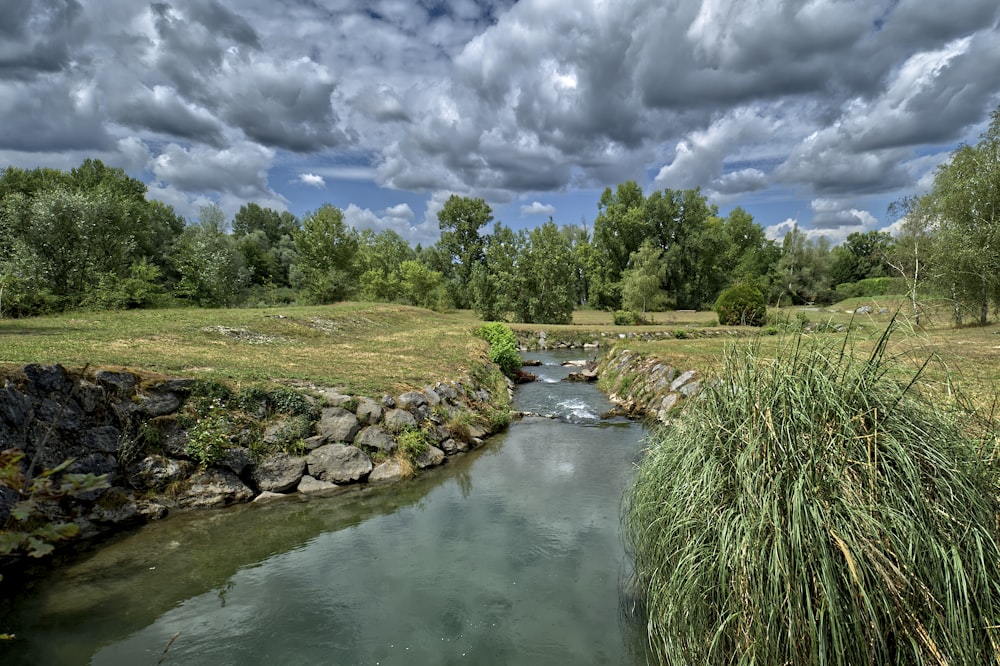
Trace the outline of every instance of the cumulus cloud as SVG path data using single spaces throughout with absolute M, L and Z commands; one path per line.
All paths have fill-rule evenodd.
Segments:
M 357 229 L 362 230 L 367 229 L 377 232 L 389 230 L 397 233 L 412 245 L 419 244 L 431 244 L 437 240 L 438 234 L 436 217 L 432 226 L 426 219 L 417 225 L 413 223 L 415 214 L 408 204 L 401 203 L 377 212 L 350 203 L 344 211 L 345 222 Z
M 311 173 L 303 173 L 298 176 L 297 181 L 302 184 L 319 189 L 325 188 L 326 184 L 324 178 L 319 175 Z
M 717 203 L 765 197 L 786 199 L 790 212 L 808 210 L 801 224 L 830 232 L 872 224 L 855 213 L 866 206 L 845 203 L 834 211 L 806 205 L 810 201 L 860 202 L 865 195 L 897 196 L 926 186 L 934 168 L 959 141 L 974 141 L 989 111 L 1000 102 L 1000 6 L 993 0 L 832 0 L 735 2 L 731 0 L 472 0 L 450 3 L 342 0 L 335 3 L 214 0 L 169 0 L 155 3 L 6 0 L 0 47 L 0 157 L 36 165 L 62 164 L 82 156 L 105 156 L 150 180 L 151 191 L 190 204 L 198 197 L 285 200 L 275 188 L 303 182 L 298 175 L 379 184 L 390 198 L 393 189 L 420 192 L 429 199 L 421 233 L 433 234 L 443 192 L 482 197 L 491 202 L 544 201 L 546 194 L 598 189 L 632 178 L 646 187 L 701 188 Z
M 528 205 L 521 205 L 520 210 L 521 217 L 538 215 L 551 216 L 555 214 L 556 208 L 552 205 L 535 201 Z

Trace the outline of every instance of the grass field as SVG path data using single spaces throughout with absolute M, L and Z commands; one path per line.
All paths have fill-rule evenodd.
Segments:
M 119 312 L 78 312 L 59 316 L 0 321 L 0 368 L 32 363 L 61 363 L 69 367 L 128 367 L 156 374 L 203 377 L 240 383 L 296 380 L 341 387 L 360 394 L 397 393 L 435 381 L 459 378 L 483 352 L 485 344 L 470 334 L 480 322 L 470 311 L 440 313 L 392 304 L 343 303 L 329 306 L 215 310 L 195 309 L 142 310 Z M 913 367 L 931 359 L 925 370 L 925 385 L 944 396 L 966 391 L 982 406 L 990 408 L 1000 386 L 1000 326 L 953 328 L 945 307 L 932 308 L 918 329 L 906 318 L 907 303 L 898 296 L 879 299 L 852 299 L 827 308 L 786 308 L 771 312 L 794 329 L 802 322 L 853 325 L 848 344 L 859 353 L 866 353 L 898 310 L 898 333 L 892 337 L 891 352 Z M 515 329 L 548 330 L 553 339 L 561 332 L 597 331 L 614 337 L 623 332 L 679 331 L 714 327 L 718 324 L 712 312 L 681 311 L 651 314 L 653 325 L 638 327 L 615 327 L 608 311 L 579 310 L 571 324 L 562 326 L 514 324 Z M 659 356 L 678 367 L 709 372 L 721 368 L 723 346 L 744 343 L 726 338 L 695 338 L 626 342 L 641 353 Z M 758 337 L 763 353 L 794 342 L 794 337 L 787 333 Z M 815 333 L 833 347 L 844 344 L 845 334 Z M 863 305 L 872 305 L 874 315 L 856 315 L 848 313 Z
M 20 366 L 29 363 L 60 363 L 68 367 L 127 367 L 156 374 L 220 379 L 237 383 L 297 380 L 344 388 L 360 394 L 396 393 L 435 381 L 460 378 L 485 351 L 485 343 L 470 334 L 478 321 L 468 312 L 442 314 L 399 305 L 346 303 L 329 306 L 215 310 L 195 309 L 139 310 L 120 312 L 78 312 L 59 316 L 0 321 L 0 367 Z

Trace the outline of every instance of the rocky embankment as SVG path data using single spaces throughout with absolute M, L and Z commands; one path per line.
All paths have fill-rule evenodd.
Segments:
M 696 370 L 681 371 L 656 358 L 646 358 L 631 350 L 622 348 L 614 348 L 601 359 L 597 368 L 601 387 L 623 412 L 631 416 L 646 416 L 665 423 L 669 422 L 671 415 L 681 408 L 685 400 L 697 394 L 703 380 Z
M 60 366 L 31 365 L 7 374 L 0 389 L 0 451 L 24 451 L 19 473 L 29 478 L 72 459 L 66 473 L 106 475 L 111 487 L 90 491 L 73 500 L 36 498 L 34 520 L 76 523 L 84 537 L 162 517 L 176 509 L 216 507 L 292 493 L 331 492 L 346 484 L 397 482 L 420 469 L 442 464 L 448 457 L 478 447 L 490 432 L 506 424 L 496 417 L 496 404 L 507 404 L 471 378 L 377 399 L 346 395 L 330 388 L 306 387 L 234 394 L 218 383 L 187 379 L 148 379 L 129 371 L 72 372 Z M 0 526 L 6 522 L 23 489 L 0 484 Z

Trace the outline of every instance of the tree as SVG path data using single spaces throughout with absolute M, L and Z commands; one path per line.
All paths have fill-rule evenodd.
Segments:
M 497 221 L 494 226 L 492 235 L 486 237 L 483 259 L 472 270 L 469 286 L 471 305 L 480 317 L 487 321 L 496 321 L 522 318 L 525 307 L 521 302 L 525 298 L 523 281 L 526 277 L 522 267 L 522 263 L 526 241 L 523 235 L 516 233 L 508 227 Z
M 772 292 L 778 305 L 786 297 L 796 304 L 819 302 L 828 302 L 831 298 L 828 281 L 830 254 L 829 240 L 823 236 L 812 240 L 796 225 L 784 237 L 781 257 L 776 267 L 777 278 Z
M 662 291 L 661 286 L 667 270 L 662 261 L 662 250 L 654 245 L 653 241 L 646 239 L 637 251 L 632 253 L 630 261 L 630 267 L 623 272 L 621 281 L 622 303 L 625 309 L 645 315 L 647 308 Z
M 249 275 L 243 263 L 243 258 L 234 238 L 224 231 L 227 225 L 225 217 L 218 205 L 201 207 L 199 223 L 186 227 L 178 240 L 173 257 L 175 269 L 180 277 L 174 293 L 202 307 L 223 307 L 235 305 L 239 302 L 243 290 L 249 283 Z
M 960 305 L 978 306 L 980 323 L 985 324 L 988 318 L 989 302 L 1000 300 L 1000 106 L 992 113 L 990 126 L 975 146 L 963 145 L 954 151 L 949 162 L 938 168 L 929 197 L 929 203 L 938 222 L 937 245 L 941 259 L 939 266 L 943 286 L 952 293 L 956 308 L 956 319 L 960 317 Z
M 386 230 L 376 233 L 370 230 L 362 230 L 359 235 L 359 246 L 358 257 L 360 276 L 360 295 L 362 299 L 373 301 L 393 301 L 401 298 L 402 285 L 401 264 L 405 261 L 413 259 L 415 255 L 414 251 L 400 235 L 392 230 Z
M 891 234 L 883 231 L 873 230 L 866 232 L 854 232 L 848 235 L 843 244 L 833 249 L 830 270 L 830 284 L 834 286 L 846 283 L 851 283 L 870 278 L 883 277 L 888 273 L 886 259 L 892 240 Z
M 302 227 L 294 236 L 297 258 L 291 272 L 293 285 L 302 290 L 304 298 L 311 303 L 330 303 L 346 299 L 356 291 L 357 267 L 357 257 L 359 242 L 356 232 L 344 223 L 342 211 L 329 204 L 323 204 L 320 208 L 304 216 Z
M 530 231 L 519 267 L 521 290 L 519 318 L 523 322 L 562 324 L 571 322 L 575 301 L 573 282 L 575 266 L 569 242 L 551 219 Z
M 466 308 L 471 306 L 471 297 L 469 287 L 473 267 L 483 259 L 485 239 L 480 235 L 480 229 L 493 220 L 492 210 L 483 199 L 451 195 L 438 215 L 439 227 L 441 234 L 439 245 L 454 265 L 455 280 L 452 285 L 452 295 L 457 307 Z
M 300 226 L 299 221 L 293 214 L 262 207 L 254 203 L 248 203 L 240 208 L 233 220 L 233 233 L 244 259 L 244 263 L 250 275 L 251 284 L 263 286 L 267 285 L 281 287 L 290 285 L 289 270 L 295 259 L 295 249 L 293 237 Z
M 401 296 L 409 303 L 418 307 L 437 310 L 444 310 L 448 303 L 442 276 L 440 272 L 432 270 L 417 260 L 405 260 L 400 265 L 401 286 Z
M 890 215 L 899 218 L 900 222 L 897 233 L 887 253 L 886 260 L 889 266 L 905 280 L 913 314 L 915 325 L 920 325 L 922 310 L 918 300 L 918 294 L 925 282 L 932 278 L 933 263 L 931 256 L 933 237 L 933 224 L 929 198 L 925 196 L 920 198 L 908 197 L 894 203 L 889 208 Z
M 632 180 L 618 185 L 614 193 L 609 187 L 604 190 L 598 204 L 599 213 L 594 223 L 590 271 L 590 290 L 588 295 L 590 303 L 596 307 L 617 309 L 621 304 L 620 281 L 622 272 L 627 268 L 632 253 L 638 249 L 643 240 L 654 235 L 655 230 L 647 218 L 646 202 L 641 187 Z

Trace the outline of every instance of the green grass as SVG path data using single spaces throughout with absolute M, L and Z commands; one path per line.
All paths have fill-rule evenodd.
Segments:
M 990 428 L 979 428 L 980 438 L 969 437 L 969 425 L 914 391 L 917 371 L 892 356 L 890 339 L 883 335 L 852 348 L 852 340 L 819 336 L 785 339 L 782 348 L 761 349 L 765 340 L 728 349 L 719 381 L 690 406 L 683 418 L 654 437 L 623 511 L 624 529 L 648 610 L 650 645 L 666 664 L 978 664 L 1000 662 L 997 631 L 1000 612 L 996 435 Z
M 486 344 L 470 334 L 478 322 L 468 311 L 443 314 L 400 305 L 346 303 L 327 306 L 254 309 L 175 309 L 114 312 L 79 312 L 51 317 L 0 320 L 0 366 L 10 368 L 30 363 L 60 363 L 68 367 L 128 367 L 154 374 L 224 380 L 233 383 L 300 381 L 347 388 L 359 394 L 397 393 L 434 382 L 459 378 L 485 353 Z

